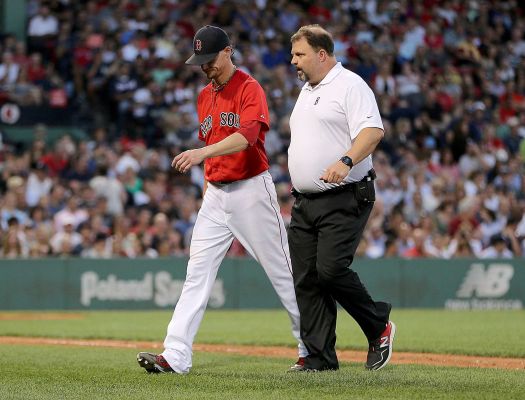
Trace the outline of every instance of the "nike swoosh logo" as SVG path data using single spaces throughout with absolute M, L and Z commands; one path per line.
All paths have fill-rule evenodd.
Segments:
M 372 116 L 368 116 L 365 118 L 372 118 Z

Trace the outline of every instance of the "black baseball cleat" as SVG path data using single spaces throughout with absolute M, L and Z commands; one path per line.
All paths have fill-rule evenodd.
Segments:
M 152 353 L 146 352 L 141 352 L 137 354 L 137 360 L 140 366 L 145 369 L 149 373 L 174 373 L 173 369 L 169 365 L 162 355 L 157 355 Z
M 396 325 L 391 321 L 389 321 L 386 328 L 379 338 L 369 343 L 369 349 L 365 366 L 366 369 L 371 370 L 378 370 L 387 365 L 390 360 L 392 354 L 393 342 L 396 330 Z

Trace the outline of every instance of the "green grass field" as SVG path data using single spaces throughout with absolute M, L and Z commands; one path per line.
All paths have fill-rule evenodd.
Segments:
M 525 399 L 525 370 L 516 370 L 440 367 L 413 365 L 390 365 L 380 372 L 364 371 L 362 363 L 342 363 L 340 371 L 315 374 L 295 374 L 285 372 L 292 360 L 285 359 L 196 352 L 192 371 L 188 376 L 146 374 L 137 366 L 135 349 L 96 348 L 66 346 L 0 345 L 0 399 L 216 399 L 490 399 Z M 453 312 L 438 310 L 397 310 L 391 316 L 398 326 L 394 349 L 405 351 L 525 358 L 522 335 L 525 330 L 525 311 Z M 143 340 L 162 341 L 172 312 L 165 311 L 121 312 L 83 312 L 79 320 L 0 320 L 0 335 Z M 294 346 L 286 314 L 280 311 L 207 311 L 196 343 L 272 345 Z M 338 348 L 365 350 L 364 336 L 350 317 L 341 312 L 338 327 Z

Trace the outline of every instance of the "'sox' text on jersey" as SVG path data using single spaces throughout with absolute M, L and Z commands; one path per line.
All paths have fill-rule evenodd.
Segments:
M 212 116 L 210 115 L 208 115 L 203 121 L 200 126 L 201 131 L 203 136 L 206 137 L 212 127 Z
M 238 114 L 231 112 L 221 112 L 220 115 L 220 126 L 226 126 L 231 127 L 240 128 L 240 117 Z

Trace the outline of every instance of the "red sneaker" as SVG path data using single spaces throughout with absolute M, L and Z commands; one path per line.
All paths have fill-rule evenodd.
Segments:
M 298 371 L 304 369 L 305 359 L 304 357 L 299 357 L 295 364 L 290 367 L 290 370 L 293 371 Z
M 392 353 L 393 341 L 396 330 L 396 325 L 391 321 L 389 321 L 385 329 L 379 338 L 369 343 L 369 351 L 367 357 L 367 361 L 365 365 L 366 369 L 371 370 L 378 370 L 387 365 L 390 360 Z

